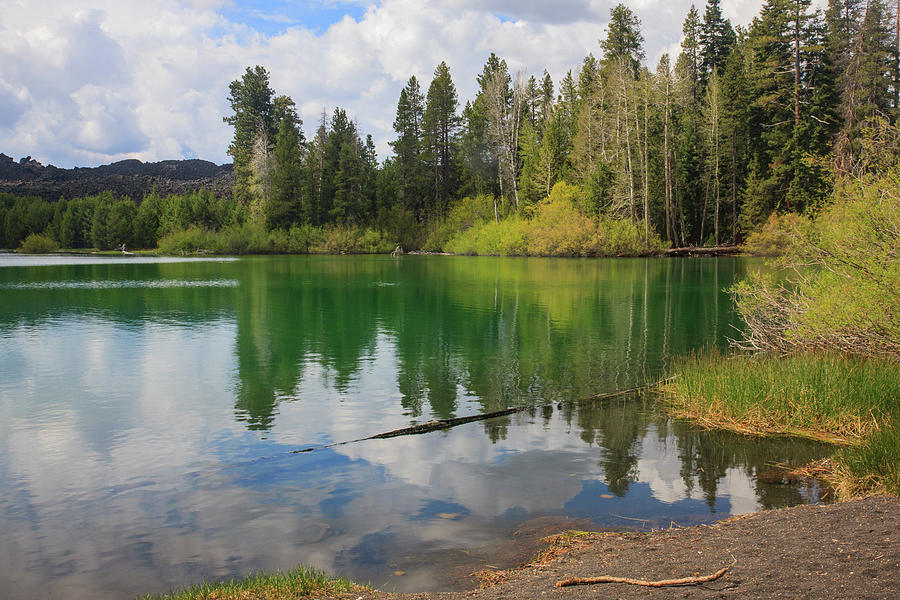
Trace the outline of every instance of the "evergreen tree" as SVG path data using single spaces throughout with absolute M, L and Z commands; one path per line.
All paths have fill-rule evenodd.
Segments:
M 240 80 L 233 80 L 229 87 L 230 93 L 228 100 L 234 114 L 224 118 L 224 122 L 234 127 L 234 136 L 227 153 L 234 159 L 234 169 L 236 180 L 234 190 L 234 196 L 237 201 L 248 205 L 251 201 L 251 180 L 253 176 L 253 159 L 254 151 L 258 152 L 261 142 L 265 148 L 275 138 L 275 108 L 273 100 L 274 93 L 269 84 L 269 73 L 262 67 L 258 65 L 252 69 L 248 67 Z
M 605 61 L 620 60 L 625 61 L 632 74 L 636 75 L 644 56 L 643 47 L 644 38 L 642 34 L 640 21 L 633 11 L 623 4 L 617 4 L 611 11 L 611 17 L 606 38 L 600 41 Z
M 391 145 L 395 154 L 400 186 L 401 201 L 405 209 L 413 213 L 421 220 L 425 215 L 425 207 L 427 168 L 423 160 L 423 121 L 425 106 L 418 81 L 413 75 L 401 92 L 399 97 L 394 127 L 399 137 Z
M 735 41 L 735 33 L 729 21 L 723 17 L 719 0 L 708 0 L 700 29 L 699 38 L 701 61 L 701 77 L 703 85 L 707 82 L 712 73 L 716 72 L 721 76 L 725 66 L 725 62 Z
M 297 221 L 302 209 L 303 177 L 302 167 L 303 157 L 302 139 L 297 118 L 293 111 L 284 111 L 281 116 L 279 128 L 276 138 L 273 156 L 274 166 L 272 192 L 266 203 L 266 225 L 268 229 L 288 228 Z
M 433 79 L 429 87 L 424 115 L 425 144 L 431 168 L 433 194 L 429 214 L 429 218 L 442 217 L 446 212 L 450 199 L 456 188 L 455 166 L 457 138 L 460 121 L 457 112 L 458 103 L 456 89 L 445 61 L 441 62 L 435 70 Z

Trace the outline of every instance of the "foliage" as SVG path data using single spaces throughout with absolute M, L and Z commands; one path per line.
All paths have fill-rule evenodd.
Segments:
M 490 219 L 493 215 L 493 198 L 487 194 L 474 197 L 465 197 L 451 208 L 446 218 L 438 222 L 429 233 L 422 247 L 427 251 L 442 251 L 452 238 L 464 232 L 477 223 Z
M 389 253 L 397 245 L 394 240 L 373 229 L 344 226 L 314 227 L 309 225 L 294 226 L 288 230 L 278 229 L 267 232 L 263 226 L 249 222 L 227 226 L 217 233 L 194 226 L 168 234 L 159 240 L 159 252 L 163 254 L 214 254 L 235 255 L 258 254 L 309 254 L 314 253 L 335 254 Z
M 796 213 L 786 213 L 780 214 L 773 212 L 763 226 L 757 231 L 751 233 L 744 245 L 744 250 L 750 254 L 757 256 L 781 256 L 787 253 L 797 241 L 809 220 Z
M 889 494 L 900 497 L 900 427 L 895 420 L 892 426 L 885 426 L 871 435 L 861 444 L 840 450 L 837 454 L 838 465 L 836 481 L 840 495 L 845 498 L 876 494 Z
M 32 254 L 50 253 L 59 250 L 59 243 L 54 239 L 46 235 L 31 233 L 25 239 L 19 247 L 18 252 Z
M 161 254 L 185 254 L 201 252 L 211 252 L 216 246 L 215 239 L 212 233 L 205 231 L 198 227 L 193 226 L 185 230 L 171 232 L 162 237 L 159 241 L 158 249 Z
M 533 217 L 529 219 L 514 215 L 499 221 L 481 219 L 449 240 L 444 246 L 445 250 L 459 254 L 496 255 L 518 256 L 522 255 L 545 256 L 629 256 L 655 254 L 661 251 L 664 245 L 654 232 L 646 242 L 642 226 L 627 219 L 619 220 L 602 217 L 589 218 L 579 207 L 584 204 L 584 194 L 579 187 L 561 182 L 555 185 L 549 197 L 537 205 Z
M 747 324 L 745 336 L 739 345 L 758 351 L 771 351 L 783 354 L 805 348 L 854 353 L 900 355 L 900 191 L 900 170 L 893 170 L 885 174 L 868 176 L 860 180 L 845 180 L 838 185 L 830 205 L 825 207 L 805 233 L 799 237 L 779 264 L 789 272 L 786 281 L 773 275 L 756 275 L 734 287 L 733 292 L 738 308 Z
M 243 600 L 251 597 L 260 600 L 291 600 L 310 597 L 325 598 L 335 598 L 344 597 L 349 591 L 357 591 L 365 589 L 344 579 L 328 577 L 324 572 L 312 568 L 300 567 L 290 571 L 267 574 L 257 573 L 242 579 L 237 579 L 219 583 L 205 583 L 193 586 L 183 590 L 158 596 L 147 596 L 144 600 Z

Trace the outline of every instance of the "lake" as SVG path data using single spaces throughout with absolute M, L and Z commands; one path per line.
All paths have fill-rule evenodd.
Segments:
M 389 590 L 421 591 L 472 586 L 464 576 L 486 565 L 506 568 L 522 561 L 541 534 L 567 528 L 642 529 L 709 522 L 759 509 L 819 501 L 816 485 L 785 482 L 770 465 L 808 461 L 829 453 L 822 445 L 794 440 L 759 440 L 697 428 L 668 418 L 650 395 L 637 393 L 597 402 L 577 402 L 592 395 L 646 385 L 667 376 L 674 357 L 706 347 L 725 347 L 740 323 L 725 289 L 763 263 L 749 259 L 568 259 L 436 257 L 264 257 L 209 259 L 0 256 L 0 596 L 20 598 L 120 598 L 159 592 L 201 581 L 308 564 Z M 516 406 L 531 407 L 523 412 L 431 433 L 351 443 L 298 454 L 296 450 L 357 439 L 427 421 L 483 413 Z

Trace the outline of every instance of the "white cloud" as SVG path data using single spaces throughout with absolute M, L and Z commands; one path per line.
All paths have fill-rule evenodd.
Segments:
M 228 83 L 242 74 L 244 67 L 262 63 L 270 72 L 275 91 L 291 95 L 299 105 L 308 133 L 314 129 L 321 111 L 341 105 L 359 121 L 363 133 L 372 133 L 382 156 L 387 152 L 397 97 L 409 75 L 417 75 L 426 90 L 436 64 L 445 59 L 449 65 L 463 103 L 475 94 L 475 76 L 492 50 L 507 60 L 511 68 L 539 75 L 546 68 L 557 82 L 568 69 L 577 67 L 588 51 L 600 56 L 599 43 L 613 2 L 609 0 L 562 0 L 558 2 L 498 0 L 382 0 L 376 3 L 354 2 L 367 8 L 358 21 L 348 16 L 322 31 L 289 26 L 276 35 L 266 35 L 246 25 L 229 22 L 220 11 L 232 4 L 225 0 L 71 0 L 51 2 L 40 11 L 22 1 L 0 0 L 0 66 L 0 151 L 17 156 L 28 155 L 63 166 L 98 164 L 129 157 L 151 160 L 194 156 L 224 163 L 231 132 L 221 119 L 230 112 L 226 100 Z M 661 53 L 676 46 L 690 1 L 636 0 L 628 3 L 643 21 L 648 61 L 653 68 Z M 725 16 L 745 24 L 757 13 L 761 2 L 724 1 Z

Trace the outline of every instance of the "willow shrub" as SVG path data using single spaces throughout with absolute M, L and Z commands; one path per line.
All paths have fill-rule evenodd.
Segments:
M 517 256 L 521 255 L 573 257 L 636 256 L 659 253 L 665 246 L 654 231 L 646 241 L 643 224 L 625 220 L 591 217 L 578 208 L 582 205 L 580 188 L 564 183 L 557 183 L 549 197 L 532 208 L 530 218 L 511 216 L 498 222 L 482 219 L 449 240 L 442 249 L 458 254 Z
M 864 354 L 885 354 L 900 358 L 900 172 L 900 168 L 887 173 L 839 183 L 830 201 L 777 264 L 787 270 L 777 275 L 756 275 L 732 288 L 737 305 L 747 325 L 743 346 L 752 350 L 787 353 L 803 349 L 811 349 Z
M 59 250 L 59 245 L 56 240 L 49 236 L 40 234 L 30 233 L 24 240 L 18 249 L 20 253 L 34 254 L 49 253 Z
M 744 250 L 750 254 L 757 256 L 781 256 L 786 254 L 797 241 L 803 230 L 808 223 L 808 219 L 795 213 L 785 213 L 780 215 L 774 211 L 759 230 L 751 233 L 744 244 Z
M 445 250 L 447 245 L 454 237 L 458 236 L 478 223 L 485 222 L 493 218 L 493 197 L 489 195 L 479 195 L 475 197 L 465 197 L 453 206 L 449 211 L 446 218 L 436 223 L 428 234 L 422 246 L 423 251 L 438 251 Z

